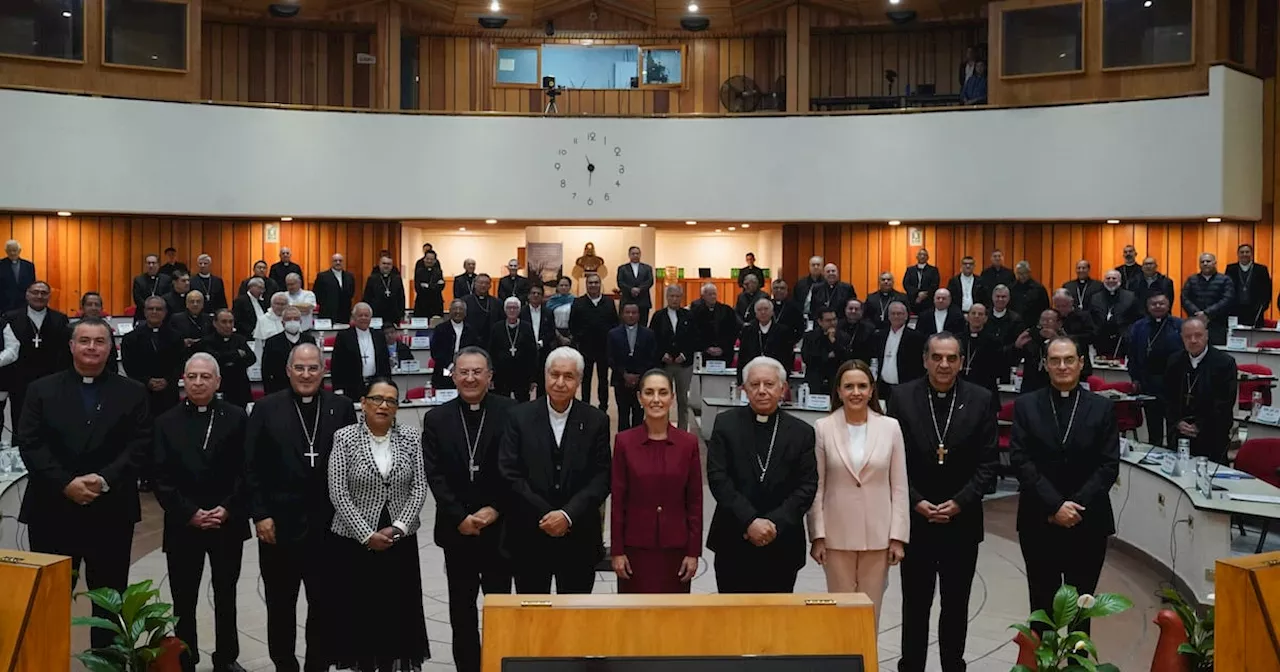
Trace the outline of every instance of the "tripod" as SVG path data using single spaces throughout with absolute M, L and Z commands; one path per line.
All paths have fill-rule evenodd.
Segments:
M 557 98 L 560 93 L 559 89 L 549 88 L 545 90 L 548 100 L 547 104 L 544 110 L 544 114 L 559 114 L 559 111 L 557 103 Z

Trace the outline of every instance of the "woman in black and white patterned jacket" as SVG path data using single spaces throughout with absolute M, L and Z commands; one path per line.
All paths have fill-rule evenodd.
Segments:
M 423 608 L 417 534 L 428 488 L 424 472 L 419 428 L 395 424 L 400 391 L 393 381 L 383 378 L 373 380 L 361 402 L 364 420 L 335 433 L 328 471 L 329 493 L 335 510 L 331 538 L 336 604 L 331 616 L 343 622 L 331 624 L 335 639 L 333 664 L 340 668 L 366 672 L 420 669 L 423 661 L 430 657 Z

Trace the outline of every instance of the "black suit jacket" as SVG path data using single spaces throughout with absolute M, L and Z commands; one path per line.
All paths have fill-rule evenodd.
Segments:
M 529 322 L 517 320 L 515 338 L 512 342 L 506 321 L 491 326 L 489 339 L 485 346 L 493 362 L 494 380 L 512 384 L 515 388 L 527 391 L 530 383 L 536 382 L 538 370 L 539 352 L 536 342 L 537 338 Z M 514 342 L 515 354 L 510 353 Z
M 463 299 L 474 294 L 473 288 L 476 274 L 465 273 L 454 276 L 452 284 L 453 298 L 458 299 Z
M 805 330 L 806 320 L 801 310 L 800 306 L 790 299 L 779 300 L 775 298 L 772 299 L 774 310 L 774 320 L 779 323 L 788 326 L 791 330 L 797 334 L 803 334 Z
M 318 454 L 314 464 L 303 454 L 309 451 L 304 435 L 312 430 L 311 426 L 303 428 L 295 402 L 296 394 L 291 389 L 265 396 L 256 403 L 250 416 L 246 436 L 246 482 L 250 515 L 256 523 L 269 518 L 274 522 L 277 543 L 297 542 L 310 535 L 317 539 L 329 531 L 333 516 L 333 508 L 328 492 L 328 464 L 335 431 L 358 421 L 351 399 L 321 390 L 312 403 L 320 404 L 314 450 Z
M 97 379 L 98 401 L 96 408 L 85 410 L 81 392 L 81 377 L 75 370 L 63 370 L 30 383 L 14 439 L 28 471 L 28 485 L 18 517 L 21 523 L 59 528 L 63 534 L 79 534 L 90 528 L 130 526 L 141 519 L 137 488 L 137 468 L 144 458 L 152 437 L 146 390 L 141 384 L 117 374 L 105 373 Z M 110 489 L 87 506 L 78 505 L 63 495 L 63 489 L 77 476 L 92 473 L 102 476 Z
M 445 370 L 452 366 L 456 352 L 454 347 L 456 335 L 451 321 L 446 320 L 437 325 L 433 330 L 430 341 L 430 348 L 431 356 L 434 361 L 434 369 L 432 375 L 432 385 L 438 389 L 453 389 L 455 386 L 451 377 L 444 374 Z M 464 321 L 461 337 L 459 343 L 459 349 L 471 346 L 481 345 L 480 338 L 475 329 Z
M 626 335 L 626 328 L 623 324 L 613 328 L 608 335 L 608 361 L 612 374 L 611 379 L 614 387 L 625 387 L 624 373 L 641 374 L 657 365 L 660 357 L 657 348 L 657 340 L 652 330 L 637 324 L 636 329 L 636 344 L 633 353 L 629 346 Z
M 735 306 L 734 310 L 740 323 L 747 323 L 755 321 L 755 305 L 761 298 L 770 298 L 765 292 L 758 290 L 753 294 L 749 294 L 744 291 L 739 293 L 735 301 Z
M 507 427 L 510 412 L 517 405 L 512 399 L 489 394 L 482 400 L 483 422 L 478 436 L 469 436 L 464 426 L 461 408 L 465 402 L 456 398 L 428 412 L 423 418 L 422 441 L 425 474 L 436 504 L 434 540 L 443 550 L 471 545 L 481 545 L 490 552 L 498 552 L 507 515 L 514 502 L 498 468 L 499 445 Z M 456 528 L 466 517 L 487 506 L 494 507 L 499 513 L 498 521 L 483 529 L 478 537 L 463 535 Z M 480 468 L 472 480 L 468 440 L 475 443 L 475 462 Z
M 300 333 L 297 344 L 289 342 L 286 334 L 282 332 L 265 340 L 262 349 L 262 364 L 261 369 L 263 389 L 267 395 L 290 387 L 286 369 L 288 357 L 294 347 L 304 343 L 320 344 L 312 333 Z
M 926 337 L 920 332 L 904 326 L 900 340 L 897 355 L 897 361 L 899 384 L 925 376 L 923 360 L 924 346 Z M 876 332 L 872 355 L 879 360 L 880 369 L 883 370 L 885 361 L 885 350 L 888 338 L 889 329 L 885 328 Z
M 605 413 L 582 402 L 572 401 L 561 443 L 557 446 L 550 422 L 548 398 L 542 397 L 512 408 L 499 450 L 499 470 L 512 500 L 507 512 L 506 544 L 514 560 L 558 565 L 565 564 L 593 565 L 603 557 L 602 525 L 599 509 L 609 494 L 611 456 L 609 444 L 609 420 Z M 549 512 L 563 510 L 571 520 L 570 532 L 557 539 L 538 529 L 538 521 Z
M 803 340 L 801 357 L 805 365 L 805 380 L 813 394 L 829 394 L 833 393 L 834 375 L 847 358 L 851 342 L 848 333 L 835 329 L 835 341 L 833 342 L 816 326 L 815 329 L 807 333 Z
M 1041 336 L 1038 329 L 1032 328 L 1032 340 L 1021 350 L 1023 374 L 1021 392 L 1025 393 L 1049 386 L 1050 378 L 1044 361 L 1045 351 L 1048 341 Z M 1084 363 L 1080 377 L 1083 381 L 1091 374 L 1092 370 L 1088 346 L 1078 339 L 1074 339 L 1077 345 L 1077 353 Z
M 1230 355 L 1210 345 L 1198 367 L 1192 371 L 1189 354 L 1183 351 L 1172 358 L 1164 376 L 1167 431 L 1167 446 L 1176 449 L 1178 439 L 1183 437 L 1177 429 L 1178 421 L 1190 418 L 1198 430 L 1198 435 L 1190 440 L 1192 456 L 1205 456 L 1218 463 L 1224 463 L 1234 421 L 1233 414 L 1238 402 L 1238 371 L 1235 359 Z M 1192 398 L 1189 406 L 1187 398 L 1188 393 Z
M 34 339 L 37 334 L 34 324 L 29 317 L 24 303 L 21 307 L 4 314 L 4 323 L 9 325 L 20 344 L 18 361 L 0 369 L 0 389 L 11 392 L 24 390 L 34 381 L 42 377 L 71 367 L 71 359 L 69 346 L 71 334 L 68 316 L 49 307 L 38 333 L 41 340 L 40 347 L 35 347 Z
M 734 343 L 741 329 L 741 324 L 731 307 L 721 302 L 717 302 L 714 307 L 709 307 L 701 298 L 691 304 L 690 313 L 698 343 L 698 350 L 703 352 L 703 359 L 717 359 L 729 362 L 733 356 Z M 713 346 L 722 349 L 722 354 L 718 356 L 711 356 L 706 351 Z
M 168 319 L 168 326 L 182 339 L 193 339 L 200 340 L 214 333 L 212 321 L 208 314 L 202 313 L 197 316 L 193 316 L 185 310 L 178 313 L 172 314 Z M 186 349 L 188 353 L 195 353 L 199 343 L 194 343 Z
M 1270 305 L 1273 294 L 1272 278 L 1266 265 L 1254 263 L 1247 276 L 1242 274 L 1240 263 L 1230 263 L 1226 268 L 1225 274 L 1231 279 L 1235 286 L 1235 305 L 1230 315 L 1238 316 L 1240 324 L 1252 326 L 1257 323 Z M 1247 286 L 1249 295 L 1246 301 L 1242 291 Z
M 147 391 L 153 416 L 167 410 L 177 403 L 179 398 L 178 382 L 186 359 L 186 349 L 178 335 L 166 324 L 162 324 L 153 342 L 150 327 L 145 323 L 139 323 L 132 331 L 121 338 L 120 355 L 123 366 L 129 377 L 144 385 L 152 378 L 164 378 L 167 382 L 166 388 L 158 392 Z
M 520 300 L 522 304 L 526 303 L 531 284 L 528 278 L 518 275 L 513 278 L 508 274 L 500 279 L 498 283 L 497 299 L 501 302 L 505 301 L 507 298 L 514 297 Z
M 849 338 L 848 344 L 843 360 L 849 360 L 858 359 L 869 363 L 872 358 L 877 357 L 875 344 L 877 329 L 872 322 L 865 318 L 852 323 L 842 318 L 837 324 L 837 330 Z M 815 330 L 820 328 L 815 324 Z
M 796 571 L 806 563 L 804 515 L 812 504 L 818 485 L 815 450 L 816 441 L 813 426 L 782 411 L 776 412 L 777 433 L 774 451 L 762 480 L 755 444 L 755 414 L 750 407 L 735 407 L 716 416 L 707 454 L 707 484 L 717 503 L 707 537 L 707 547 L 718 555 L 737 558 L 741 562 L 750 562 L 762 571 Z M 773 543 L 757 548 L 743 537 L 755 518 L 767 518 L 777 527 L 777 535 Z
M 904 273 L 902 285 L 909 302 L 908 306 L 912 313 L 917 313 L 930 309 L 934 292 L 941 286 L 940 273 L 936 266 L 926 264 L 925 269 L 920 269 L 918 265 L 909 266 Z M 923 301 L 917 301 L 918 292 L 926 292 L 926 296 Z
M 1092 296 L 1100 292 L 1105 291 L 1104 287 L 1100 281 L 1091 278 L 1082 284 L 1077 278 L 1063 283 L 1062 288 L 1066 290 L 1072 299 L 1075 309 L 1080 310 L 1088 310 Z
M 814 287 L 810 305 L 810 318 L 816 321 L 820 317 L 819 310 L 828 308 L 837 311 L 838 316 L 843 315 L 846 305 L 849 300 L 858 298 L 856 290 L 851 284 L 839 280 L 835 285 L 830 285 L 826 281 Z
M 397 324 L 402 321 L 406 307 L 406 300 L 404 286 L 400 276 L 394 272 L 384 277 L 380 272 L 376 271 L 368 277 L 365 285 L 362 300 L 371 306 L 373 316 L 382 318 L 384 324 Z
M 269 302 L 271 298 L 274 294 L 283 290 L 282 286 L 278 285 L 270 276 L 261 278 L 264 284 L 264 290 L 263 297 Z M 248 284 L 251 279 L 258 276 L 251 276 L 242 280 L 237 289 L 237 296 L 248 294 Z
M 196 274 L 192 274 L 190 278 L 190 288 L 201 292 L 205 297 L 205 304 L 204 311 L 208 314 L 213 315 L 219 310 L 229 308 L 224 282 L 219 276 L 212 275 L 207 279 Z
M 1047 387 L 1030 393 L 1024 392 L 1015 400 L 1011 442 L 1011 463 L 1018 472 L 1020 495 L 1017 522 L 1019 532 L 1045 532 L 1058 527 L 1047 522 L 1067 500 L 1085 506 L 1081 522 L 1070 531 L 1077 534 L 1109 536 L 1116 531 L 1109 491 L 1119 475 L 1119 437 L 1113 403 L 1105 398 L 1079 388 L 1073 393 L 1079 395 L 1079 404 L 1070 434 L 1063 443 L 1053 402 L 1057 389 Z
M 355 401 L 364 395 L 366 387 L 362 370 L 362 359 L 355 327 L 338 332 L 336 336 L 331 359 L 332 380 L 335 391 L 342 391 L 348 400 Z M 374 376 L 391 376 L 391 369 L 389 353 L 380 334 L 370 328 L 370 335 L 373 340 L 375 367 Z
M 494 324 L 505 320 L 502 304 L 490 295 L 478 296 L 471 294 L 464 299 L 467 311 L 464 323 L 469 326 L 475 331 L 480 344 L 487 344 L 490 329 Z
M 869 296 L 864 303 L 863 310 L 864 319 L 868 320 L 878 329 L 888 325 L 888 319 L 887 314 L 889 305 L 894 301 L 901 301 L 910 311 L 910 305 L 905 294 L 899 292 L 895 290 L 885 294 L 878 291 Z
M 222 381 L 219 390 L 226 402 L 243 407 L 252 401 L 251 385 L 248 376 L 248 368 L 257 362 L 257 357 L 247 340 L 239 334 L 234 333 L 228 338 L 215 333 L 202 340 L 197 350 L 212 355 L 218 362 Z
M 588 295 L 583 295 L 576 298 L 571 308 L 570 319 L 570 331 L 575 345 L 582 354 L 593 359 L 604 359 L 607 355 L 607 336 L 609 331 L 619 324 L 618 312 L 611 297 L 602 295 L 598 303 L 594 304 Z
M 300 284 L 305 290 L 305 276 L 301 268 L 298 264 L 291 262 L 286 264 L 281 262 L 275 262 L 270 266 L 268 276 L 271 279 L 275 282 L 280 291 L 284 291 L 287 285 L 286 278 L 290 273 L 296 273 L 300 279 Z
M 155 419 L 152 474 L 155 494 L 164 511 L 164 531 L 163 550 L 168 551 L 199 543 L 211 534 L 228 534 L 242 541 L 249 538 L 248 509 L 243 486 L 245 467 L 245 442 L 249 415 L 236 405 L 214 401 L 203 414 L 188 402 L 170 409 Z M 226 509 L 229 518 L 217 533 L 201 530 L 187 524 L 199 509 L 211 510 L 220 506 Z
M 1016 275 L 1010 268 L 1003 266 L 998 269 L 993 266 L 988 266 L 980 274 L 987 292 L 988 300 L 997 285 L 1004 285 L 1009 289 L 1016 281 Z
M 1010 288 L 1010 294 L 1011 298 L 1009 308 L 1019 314 L 1030 324 L 1037 324 L 1042 311 L 1050 309 L 1049 294 L 1044 286 L 1034 279 L 1029 279 L 1026 283 L 1016 282 Z
M 911 544 L 979 543 L 983 538 L 982 496 L 994 490 L 999 460 L 996 417 L 991 411 L 993 393 L 963 379 L 954 383 L 955 409 L 948 426 L 945 415 L 935 417 L 931 398 L 934 393 L 927 379 L 918 379 L 898 386 L 888 403 L 888 414 L 898 420 L 904 437 L 911 509 Z M 962 512 L 946 524 L 931 523 L 914 509 L 923 500 L 937 505 L 953 499 Z M 938 429 L 944 432 L 943 442 L 946 452 L 942 464 L 937 463 Z
M 648 264 L 640 263 L 638 275 L 633 271 L 630 262 L 619 266 L 616 272 L 616 277 L 619 290 L 619 307 L 634 303 L 643 310 L 652 308 L 652 298 L 651 293 L 654 283 L 654 269 Z M 637 296 L 631 297 L 631 288 L 636 288 L 640 290 Z
M 0 310 L 9 311 L 26 306 L 25 292 L 29 286 L 36 281 L 36 269 L 32 261 L 24 259 L 18 259 L 19 268 L 17 278 L 15 279 L 11 261 L 6 258 L 0 258 Z
M 990 306 L 990 296 L 992 288 L 983 277 L 975 274 L 972 289 L 972 301 Z M 959 273 L 948 281 L 947 287 L 952 297 L 952 307 L 958 310 L 962 308 L 963 290 Z
M 519 319 L 530 324 L 540 344 L 539 349 L 540 362 L 555 346 L 555 340 L 556 332 L 554 312 L 543 304 L 540 310 L 540 318 L 535 325 L 530 307 L 527 303 L 521 307 Z
M 152 296 L 164 297 L 164 295 L 172 291 L 172 282 L 170 276 L 158 272 L 154 279 L 144 273 L 134 277 L 132 284 L 132 296 L 136 311 L 135 316 L 138 321 L 144 319 L 144 305 L 146 300 Z
M 966 321 L 963 313 L 953 304 L 949 309 L 943 324 L 943 329 L 953 334 L 959 334 L 967 329 Z M 920 313 L 917 317 L 915 330 L 927 337 L 938 332 L 934 309 L 930 309 Z
M 967 329 L 956 335 L 960 343 L 961 354 L 964 359 L 961 371 L 963 379 L 990 392 L 994 396 L 993 414 L 999 410 L 998 391 L 998 384 L 1000 377 L 1008 374 L 1008 368 L 1001 343 L 991 333 L 984 330 L 976 335 Z
M 761 335 L 759 322 L 753 321 L 742 328 L 739 338 L 739 353 L 737 371 L 737 380 L 741 384 L 743 367 L 753 359 L 760 356 L 767 356 L 779 362 L 788 374 L 793 370 L 795 357 L 794 348 L 799 338 L 786 326 L 774 322 L 766 335 Z
M 674 362 L 681 354 L 686 359 L 678 364 L 686 367 L 692 366 L 694 353 L 698 350 L 698 340 L 691 313 L 688 309 L 680 308 L 676 310 L 676 327 L 673 329 L 667 308 L 661 308 L 651 316 L 649 328 L 655 335 L 657 342 L 657 356 L 659 363 L 664 355 L 670 355 Z
M 1099 355 L 1115 359 L 1124 357 L 1127 352 L 1129 329 L 1142 315 L 1133 293 L 1126 289 L 1120 288 L 1113 294 L 1105 290 L 1092 296 L 1089 308 L 1089 313 L 1094 326 L 1093 342 Z
M 356 279 L 352 273 L 344 270 L 342 274 L 342 283 L 340 287 L 332 269 L 327 269 L 317 275 L 313 282 L 312 290 L 316 297 L 316 301 L 319 307 L 316 316 L 329 319 L 338 323 L 348 323 L 355 291 Z
M 1178 304 L 1175 295 L 1175 289 L 1172 280 L 1157 272 L 1149 284 L 1145 276 L 1140 277 L 1136 282 L 1135 296 L 1140 310 L 1146 315 L 1147 309 L 1147 302 L 1150 296 L 1156 294 L 1162 294 L 1168 298 L 1171 308 L 1177 308 Z
M 269 297 L 265 294 L 259 299 L 255 299 L 250 295 L 244 294 L 235 298 L 232 305 L 232 310 L 235 321 L 236 332 L 248 339 L 252 339 L 254 330 L 257 324 L 258 312 L 252 305 L 255 300 L 264 313 L 270 309 Z

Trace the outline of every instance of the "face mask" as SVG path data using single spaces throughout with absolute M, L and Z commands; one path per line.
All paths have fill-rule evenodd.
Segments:
M 286 321 L 283 325 L 286 332 L 290 334 L 298 334 L 300 331 L 300 321 Z

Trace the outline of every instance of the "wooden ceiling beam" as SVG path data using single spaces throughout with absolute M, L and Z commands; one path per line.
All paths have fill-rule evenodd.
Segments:
M 596 0 L 539 0 L 534 3 L 533 12 L 533 20 L 537 22 L 553 18 L 559 15 L 585 5 L 595 4 Z
M 621 0 L 597 0 L 597 4 L 608 9 L 613 12 L 649 25 L 657 25 L 657 12 L 653 1 Z
M 457 9 L 457 3 L 449 0 L 401 0 L 402 4 L 414 11 L 422 13 L 428 17 L 450 22 L 455 21 Z
M 741 23 L 784 8 L 797 3 L 798 0 L 740 0 L 732 3 L 731 7 L 734 23 Z

